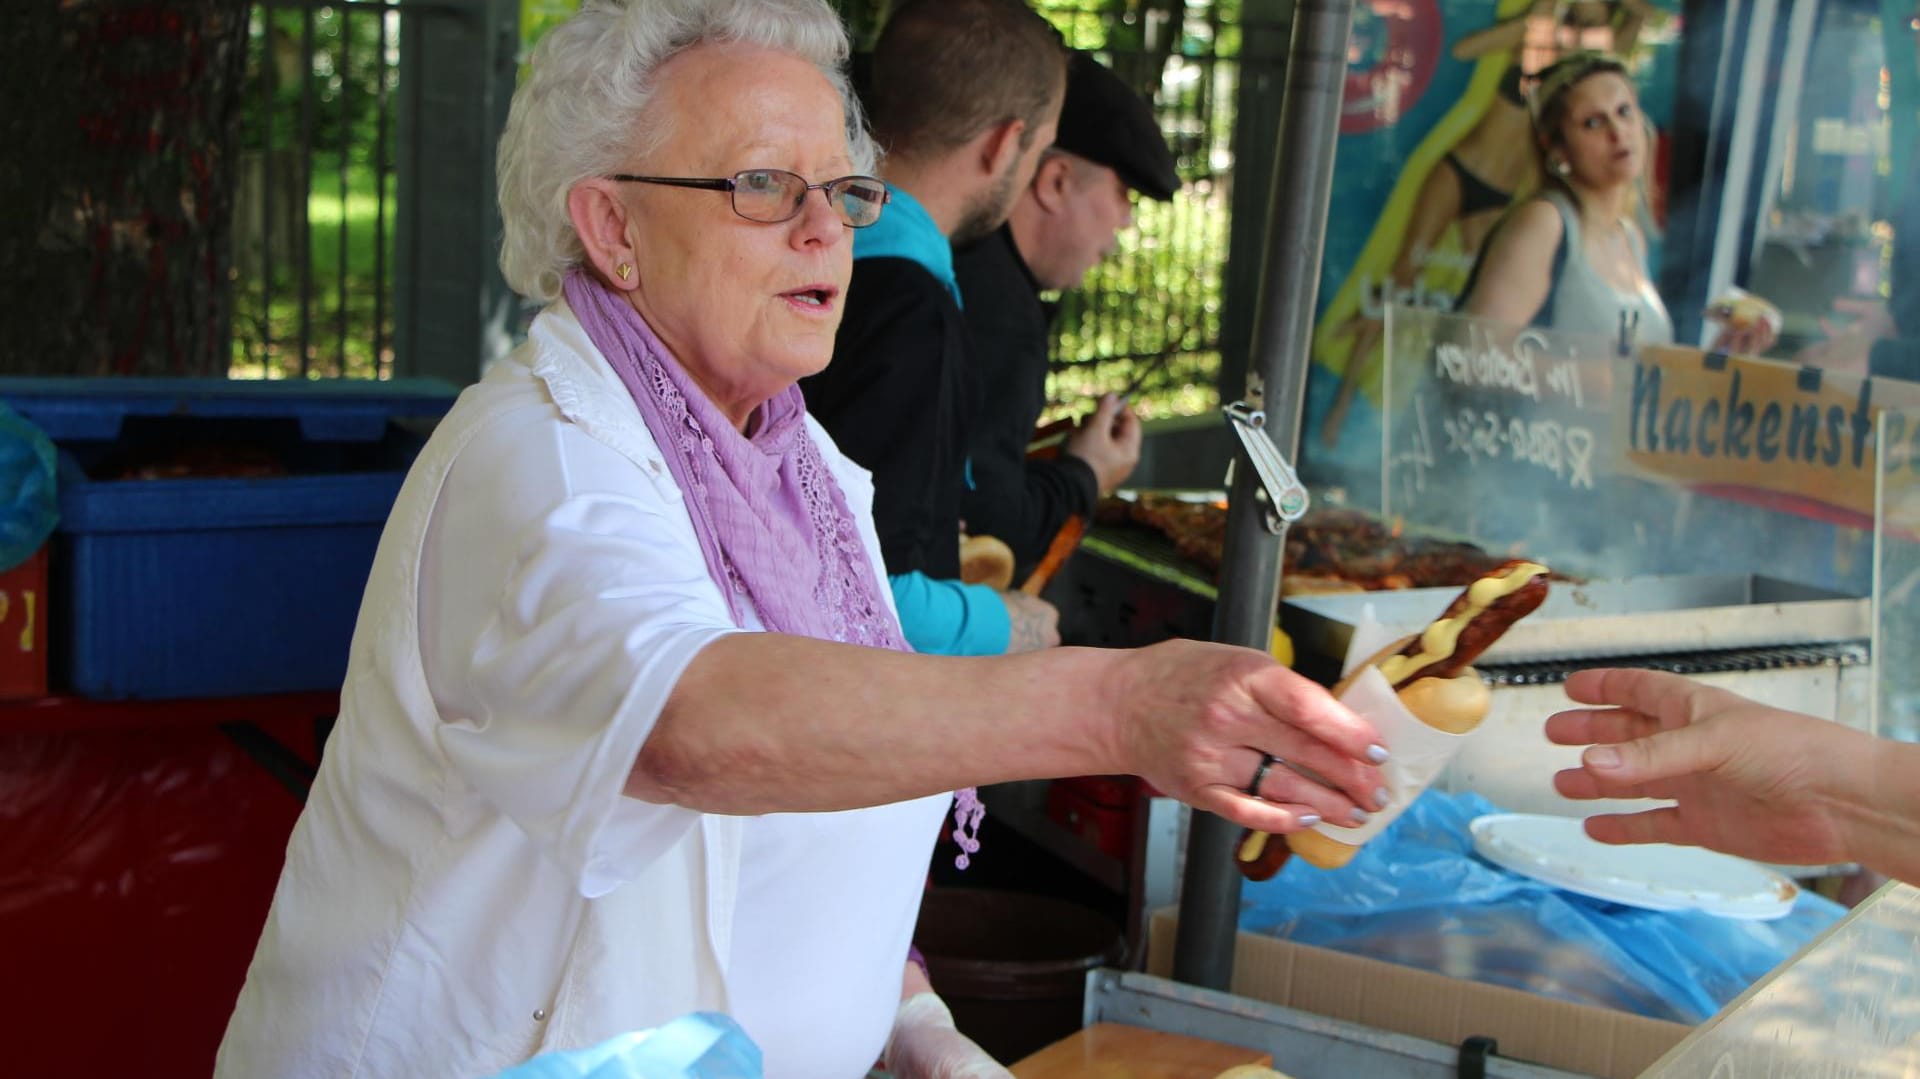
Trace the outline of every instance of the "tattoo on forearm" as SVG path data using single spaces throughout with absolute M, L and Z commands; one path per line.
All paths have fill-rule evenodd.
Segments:
M 1016 652 L 1037 650 L 1047 646 L 1044 613 L 1029 609 L 1021 609 L 1010 612 L 1011 629 L 1010 634 L 1009 652 Z

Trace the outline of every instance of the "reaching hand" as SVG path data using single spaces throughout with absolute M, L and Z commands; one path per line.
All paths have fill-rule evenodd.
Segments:
M 1000 595 L 1007 608 L 1011 626 L 1007 654 L 1037 651 L 1059 645 L 1058 610 L 1048 601 L 1016 591 L 1002 591 Z
M 1281 835 L 1323 821 L 1344 826 L 1363 822 L 1366 814 L 1384 807 L 1385 790 L 1377 766 L 1388 758 L 1377 731 L 1315 684 L 1280 665 L 1261 651 L 1176 639 L 1127 653 L 1122 680 L 1117 686 L 1115 772 L 1138 775 L 1172 797 L 1250 828 Z M 1264 774 L 1257 797 L 1245 790 L 1260 769 L 1263 753 L 1278 759 Z M 1295 766 L 1318 775 L 1324 784 L 1295 770 Z
M 1549 740 L 1566 746 L 1598 743 L 1584 753 L 1582 767 L 1559 772 L 1554 781 L 1559 793 L 1575 799 L 1647 797 L 1674 800 L 1675 805 L 1632 814 L 1598 815 L 1587 821 L 1590 836 L 1607 843 L 1662 842 L 1695 845 L 1780 864 L 1826 864 L 1854 859 L 1845 833 L 1848 802 L 1871 796 L 1875 739 L 1838 724 L 1762 705 L 1727 691 L 1664 672 L 1613 669 L 1583 671 L 1568 679 L 1567 695 L 1576 702 L 1610 707 L 1564 711 L 1549 718 L 1545 729 Z
M 1101 495 L 1109 495 L 1124 482 L 1138 463 L 1141 450 L 1142 432 L 1138 418 L 1116 394 L 1106 394 L 1101 398 L 1095 411 L 1064 444 L 1063 451 L 1084 461 L 1095 473 Z

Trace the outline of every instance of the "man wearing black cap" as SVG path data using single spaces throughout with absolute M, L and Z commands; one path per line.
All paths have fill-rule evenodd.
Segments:
M 1097 498 L 1123 483 L 1139 459 L 1141 431 L 1138 420 L 1117 395 L 1107 394 L 1053 460 L 1028 460 L 1027 447 L 1044 404 L 1053 305 L 1040 299 L 1043 291 L 1077 288 L 1085 274 L 1112 251 L 1118 232 L 1132 224 L 1131 191 L 1168 202 L 1180 185 L 1174 161 L 1147 101 L 1086 53 L 1075 53 L 1069 65 L 1068 85 L 1055 141 L 1003 228 L 957 255 L 955 267 L 974 344 L 976 387 L 969 436 L 972 487 L 961 495 L 961 512 L 970 534 L 1000 537 L 1015 553 L 1018 580 L 1031 573 L 1068 517 L 1090 515 Z

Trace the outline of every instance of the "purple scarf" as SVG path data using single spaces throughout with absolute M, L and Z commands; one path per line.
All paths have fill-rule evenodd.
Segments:
M 684 497 L 709 573 L 724 594 L 734 623 L 742 625 L 749 604 L 770 631 L 866 646 L 911 651 L 880 592 L 881 583 L 843 495 L 806 428 L 803 395 L 796 384 L 762 404 L 752 437 L 744 436 L 706 397 L 634 308 L 585 271 L 574 270 L 565 281 L 565 297 L 584 329 L 628 389 Z
M 736 625 L 743 625 L 748 602 L 770 631 L 901 651 L 912 651 L 879 591 L 881 583 L 842 493 L 806 428 L 803 394 L 796 384 L 762 404 L 752 437 L 745 436 L 711 403 L 632 306 L 584 270 L 575 269 L 564 282 L 565 298 L 586 332 L 628 389 L 683 495 L 711 578 L 721 587 Z M 980 845 L 976 835 L 985 814 L 974 787 L 956 792 L 956 829 L 949 835 L 961 849 L 955 863 L 963 870 Z

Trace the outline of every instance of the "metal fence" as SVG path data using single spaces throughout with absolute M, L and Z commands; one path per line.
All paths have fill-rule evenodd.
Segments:
M 234 226 L 235 306 L 231 374 L 236 377 L 386 377 L 393 371 L 393 278 L 401 11 L 422 6 L 400 0 L 351 0 L 323 4 L 298 0 L 261 0 L 252 11 Z
M 463 10 L 458 0 L 258 0 L 253 9 L 234 232 L 235 302 L 231 373 L 238 377 L 387 377 L 395 373 L 397 200 L 407 143 L 425 119 L 404 115 L 401 31 Z M 1055 327 L 1054 413 L 1079 410 L 1099 392 L 1129 390 L 1151 415 L 1203 412 L 1215 403 L 1232 155 L 1237 6 L 1223 11 L 1222 0 L 1051 0 L 1037 5 L 1074 47 L 1092 51 L 1152 100 L 1186 185 L 1170 204 L 1142 200 L 1115 253 L 1065 296 Z M 521 8 L 541 25 L 571 10 L 568 0 L 544 0 Z
M 1170 204 L 1139 200 L 1135 227 L 1122 234 L 1117 251 L 1089 274 L 1082 288 L 1065 293 L 1055 328 L 1049 411 L 1055 415 L 1084 411 L 1090 398 L 1107 391 L 1128 391 L 1147 415 L 1199 414 L 1216 405 L 1220 328 L 1233 160 L 1231 139 L 1238 72 L 1236 18 L 1216 0 L 1127 0 L 1074 7 L 1055 3 L 1039 5 L 1073 47 L 1088 50 L 1151 99 L 1185 184 Z

